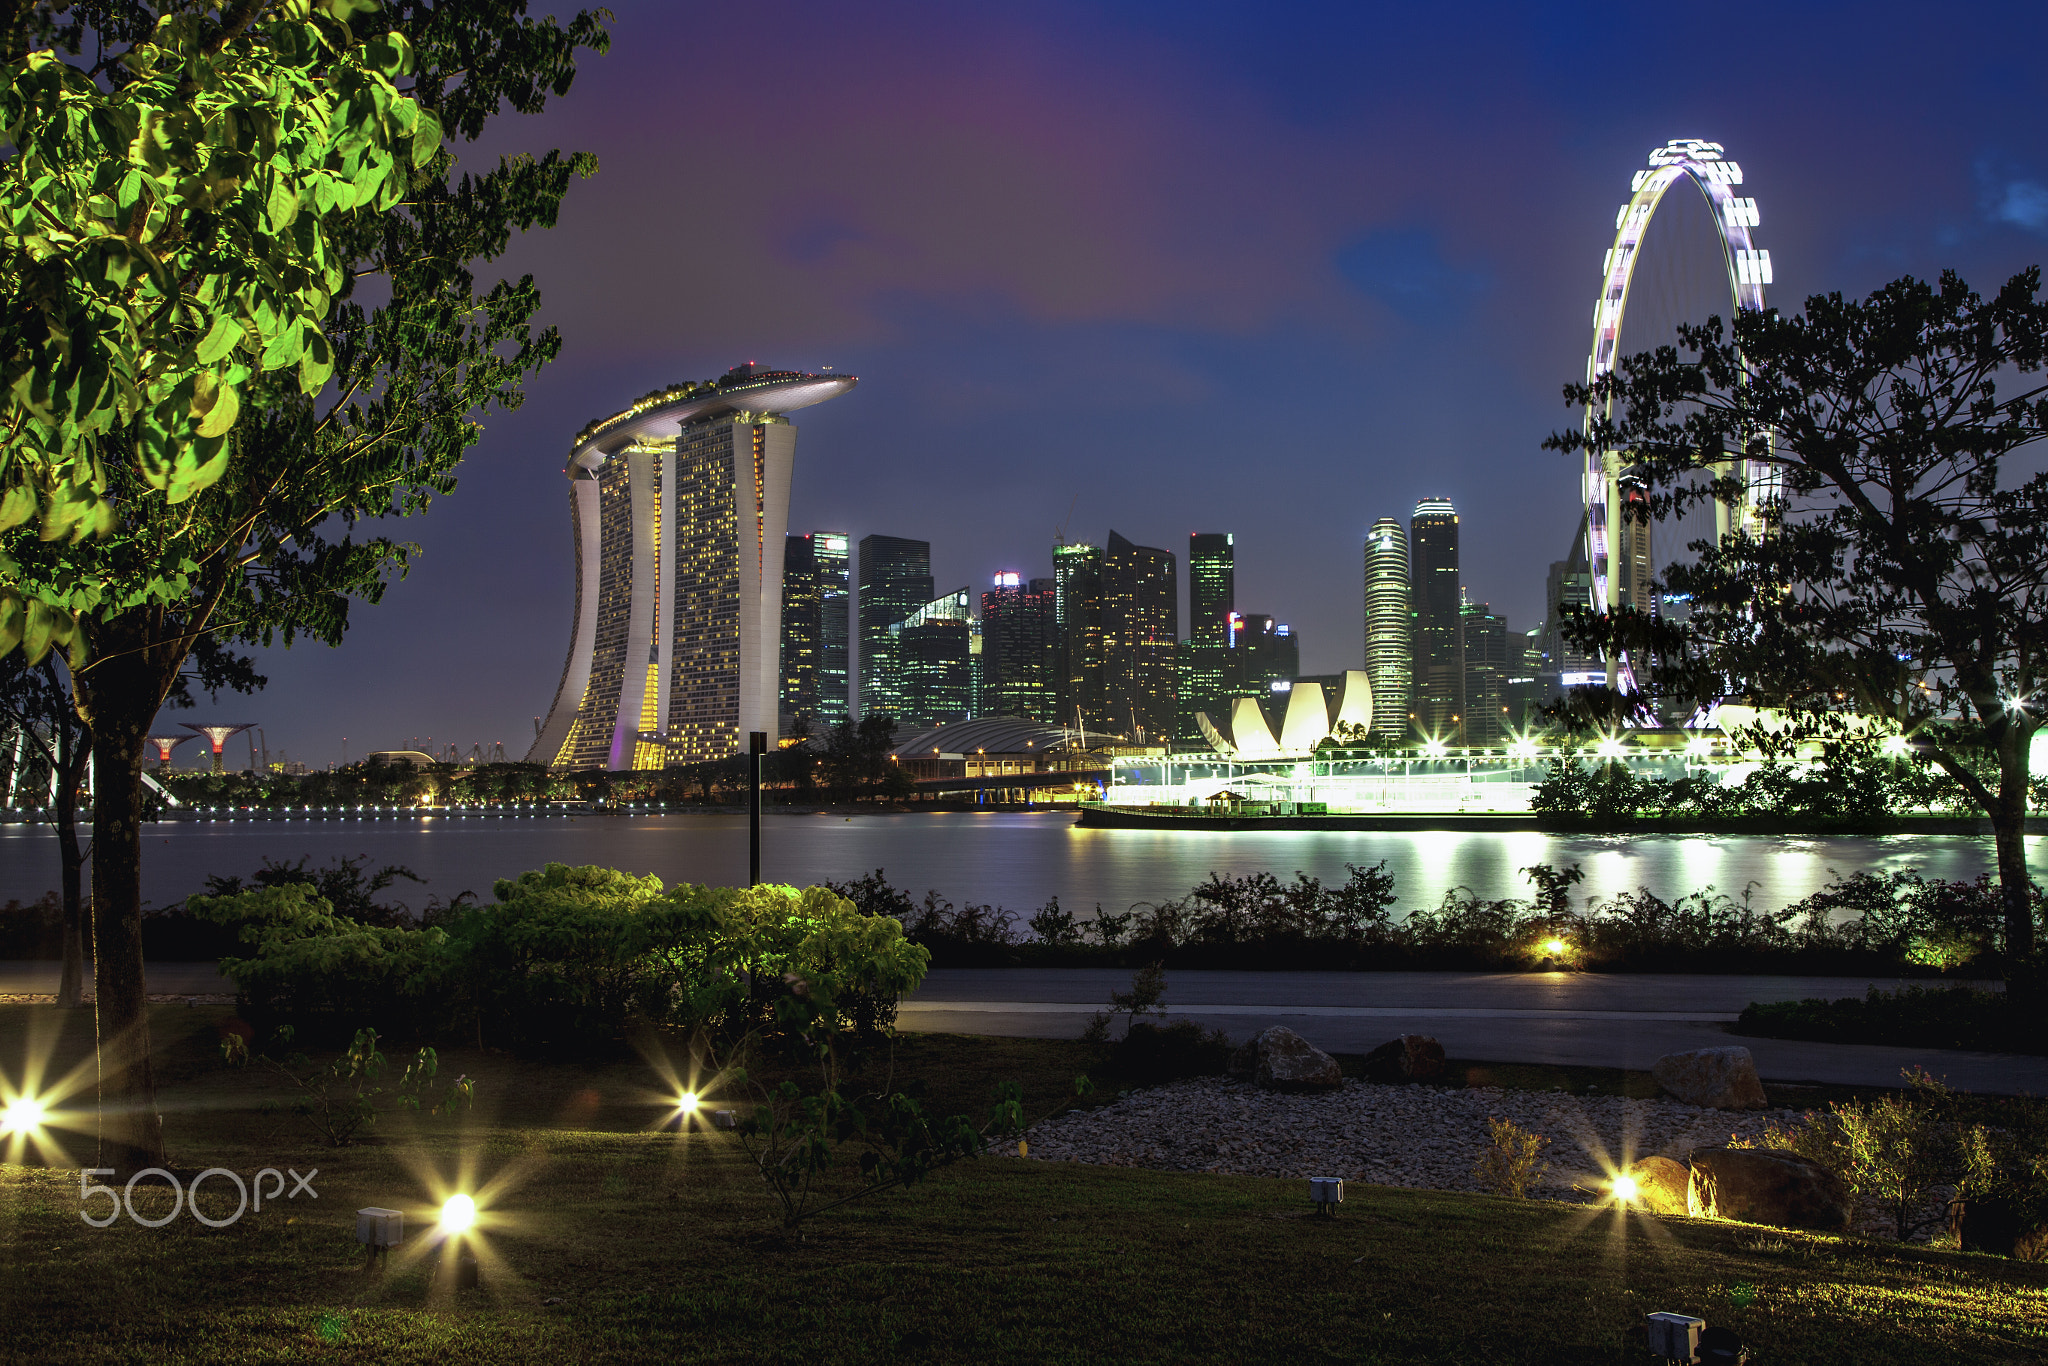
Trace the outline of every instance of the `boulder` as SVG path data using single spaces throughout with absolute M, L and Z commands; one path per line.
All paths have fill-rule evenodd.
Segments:
M 1694 1216 L 1836 1232 L 1848 1227 L 1852 1205 L 1849 1192 L 1835 1175 L 1811 1160 L 1781 1149 L 1699 1148 L 1689 1156 L 1688 1212 Z
M 1659 1156 L 1648 1156 L 1639 1159 L 1627 1168 L 1625 1174 L 1637 1183 L 1637 1194 L 1633 1203 L 1638 1208 L 1654 1214 L 1685 1215 L 1690 1212 L 1689 1201 L 1690 1174 L 1684 1165 L 1670 1158 Z
M 1716 1109 L 1762 1109 L 1768 1104 L 1749 1049 L 1739 1046 L 1730 1046 L 1663 1055 L 1652 1066 L 1652 1076 L 1665 1091 L 1684 1103 Z
M 1963 1252 L 1979 1252 L 2031 1261 L 2040 1261 L 2048 1250 L 2048 1223 L 2033 1204 L 1998 1195 L 1969 1196 L 1951 1203 L 1948 1223 Z
M 1229 1063 L 1230 1074 L 1272 1090 L 1334 1090 L 1342 1086 L 1341 1070 L 1334 1059 L 1311 1045 L 1297 1033 L 1283 1026 L 1273 1026 L 1261 1032 L 1233 1053 Z
M 1444 1071 L 1445 1052 L 1438 1041 L 1429 1036 L 1405 1034 L 1376 1048 L 1365 1057 L 1364 1066 L 1365 1075 L 1373 1081 L 1391 1083 L 1428 1081 L 1440 1078 Z

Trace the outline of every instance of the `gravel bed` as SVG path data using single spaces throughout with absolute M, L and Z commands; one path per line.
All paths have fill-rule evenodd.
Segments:
M 1627 1159 L 1656 1154 L 1683 1161 L 1692 1147 L 1725 1145 L 1731 1136 L 1759 1138 L 1768 1123 L 1789 1124 L 1803 1113 L 1792 1108 L 1730 1113 L 1671 1101 L 1491 1088 L 1453 1089 L 1378 1084 L 1347 1079 L 1339 1092 L 1278 1094 L 1245 1082 L 1223 1078 L 1199 1078 L 1131 1092 L 1102 1107 L 1065 1112 L 1029 1130 L 1030 1158 L 1187 1171 L 1287 1177 L 1334 1176 L 1376 1184 L 1460 1191 L 1482 1190 L 1471 1173 L 1486 1140 L 1486 1118 L 1504 1118 L 1549 1139 L 1547 1169 L 1531 1192 L 1552 1199 L 1594 1198 L 1604 1174 Z

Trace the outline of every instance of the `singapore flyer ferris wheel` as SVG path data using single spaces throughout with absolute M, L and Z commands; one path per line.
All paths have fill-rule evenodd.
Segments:
M 1633 173 L 1630 198 L 1617 211 L 1613 241 L 1602 262 L 1600 291 L 1593 310 L 1593 339 L 1585 369 L 1588 384 L 1615 369 L 1622 353 L 1622 332 L 1650 226 L 1672 190 L 1682 182 L 1692 183 L 1703 197 L 1711 220 L 1720 276 L 1725 274 L 1726 300 L 1733 311 L 1762 310 L 1773 275 L 1770 253 L 1755 244 L 1760 215 L 1756 199 L 1741 193 L 1744 172 L 1719 143 L 1693 139 L 1675 139 L 1649 154 L 1647 167 Z M 1626 453 L 1588 447 L 1583 478 L 1586 559 L 1591 609 L 1606 615 L 1622 604 L 1649 607 L 1637 599 L 1648 579 L 1647 533 L 1642 533 L 1642 554 L 1623 543 L 1633 538 L 1621 515 L 1628 462 Z M 1735 530 L 1756 531 L 1758 506 L 1775 494 L 1774 474 L 1767 464 L 1731 455 L 1745 491 L 1739 502 L 1716 504 L 1714 534 L 1717 540 Z M 1609 684 L 1627 692 L 1635 689 L 1626 657 L 1609 661 Z M 1589 408 L 1586 419 L 1588 432 L 1598 415 Z M 1661 344 L 1672 340 L 1668 334 L 1654 339 Z

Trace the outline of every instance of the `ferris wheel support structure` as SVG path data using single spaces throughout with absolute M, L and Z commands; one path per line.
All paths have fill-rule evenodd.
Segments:
M 1647 167 L 1633 173 L 1630 199 L 1617 211 L 1615 237 L 1602 263 L 1600 292 L 1593 310 L 1594 335 L 1585 373 L 1589 385 L 1613 370 L 1619 361 L 1618 344 L 1642 241 L 1665 194 L 1682 181 L 1690 181 L 1706 197 L 1721 241 L 1732 308 L 1736 311 L 1762 311 L 1773 273 L 1770 253 L 1755 246 L 1754 232 L 1761 220 L 1756 200 L 1739 192 L 1744 178 L 1740 164 L 1728 159 L 1722 144 L 1694 139 L 1675 139 L 1649 154 Z M 1613 562 L 1619 534 L 1612 516 L 1622 504 L 1621 477 L 1628 463 L 1625 452 L 1587 448 L 1583 481 L 1591 609 L 1609 615 L 1619 606 L 1620 577 Z M 1759 530 L 1758 505 L 1776 495 L 1776 472 L 1767 464 L 1736 453 L 1716 469 L 1717 478 L 1739 464 L 1743 491 L 1739 502 L 1716 502 L 1716 535 L 1719 540 L 1738 530 Z M 1626 656 L 1610 651 L 1607 663 L 1609 688 L 1635 692 L 1633 673 Z M 1596 414 L 1589 405 L 1585 428 L 1590 435 Z M 1599 416 L 1611 414 L 1611 401 Z

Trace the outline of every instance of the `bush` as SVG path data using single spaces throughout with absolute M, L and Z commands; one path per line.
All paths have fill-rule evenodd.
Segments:
M 54 890 L 29 904 L 10 899 L 0 910 L 0 960 L 36 960 L 57 958 L 61 952 L 62 899 Z
M 2001 1135 L 1966 1115 L 1962 1097 L 1920 1069 L 1909 1069 L 1902 1074 L 1908 1085 L 1903 1092 L 1830 1104 L 1789 1128 L 1770 1126 L 1760 1144 L 1732 1141 L 1730 1147 L 1762 1146 L 1789 1149 L 1833 1171 L 1852 1193 L 1883 1208 L 1899 1241 L 1935 1231 L 1948 1221 L 1951 1201 L 1987 1194 L 2039 1190 L 2040 1170 L 2031 1150 L 2039 1145 L 2009 1131 Z
M 322 1040 L 366 1017 L 400 1022 L 415 1033 L 429 1022 L 429 1001 L 446 973 L 445 936 L 441 930 L 371 926 L 334 914 L 331 905 L 306 883 L 290 883 L 214 897 L 189 897 L 186 911 L 197 919 L 227 928 L 243 952 L 221 957 L 221 970 L 235 982 L 243 1011 L 260 1032 L 286 1024 Z
M 1157 1083 L 1198 1076 L 1220 1075 L 1226 1068 L 1233 1044 L 1221 1030 L 1204 1030 L 1195 1021 L 1183 1020 L 1164 1026 L 1141 1020 L 1134 1020 L 1122 1038 L 1109 1045 L 1108 1064 L 1121 1077 L 1144 1083 Z
M 1872 986 L 1866 996 L 1750 1004 L 1742 1012 L 1732 1032 L 1749 1036 L 1809 1041 L 2039 1053 L 2048 1052 L 2048 1041 L 2017 1019 L 2005 994 L 1965 987 L 1929 988 L 1910 986 L 1887 992 Z
M 1528 1189 L 1548 1170 L 1540 1155 L 1549 1142 L 1547 1138 L 1522 1129 L 1512 1121 L 1487 1117 L 1488 1145 L 1481 1150 L 1473 1171 L 1474 1178 L 1487 1190 L 1495 1194 L 1517 1199 L 1526 1198 Z
M 871 916 L 826 889 L 663 887 L 659 880 L 598 868 L 555 865 L 496 883 L 493 901 L 447 907 L 428 928 L 373 926 L 341 916 L 305 882 L 191 899 L 193 913 L 232 929 L 248 953 L 222 959 L 255 1023 L 327 1030 L 366 1017 L 400 1021 L 414 1031 L 458 1028 L 478 1043 L 520 1048 L 585 1048 L 618 1040 L 637 1022 L 736 1031 L 789 1024 L 876 1035 L 893 1027 L 896 999 L 921 981 L 930 961 L 892 918 Z

